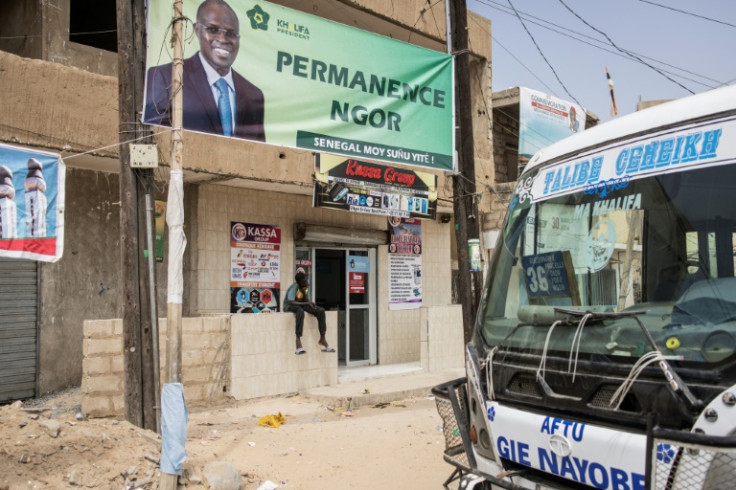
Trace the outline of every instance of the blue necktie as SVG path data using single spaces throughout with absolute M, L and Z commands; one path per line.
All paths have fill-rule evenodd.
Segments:
M 219 91 L 218 106 L 218 110 L 223 130 L 224 136 L 231 136 L 233 132 L 232 121 L 232 111 L 230 101 L 228 86 L 224 78 L 220 78 L 215 84 L 215 85 Z

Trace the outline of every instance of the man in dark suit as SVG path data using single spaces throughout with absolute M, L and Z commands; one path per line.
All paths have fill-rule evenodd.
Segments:
M 239 49 L 239 23 L 236 13 L 224 0 L 204 0 L 197 10 L 197 21 L 194 28 L 201 50 L 183 63 L 183 129 L 261 141 L 265 141 L 264 118 L 264 97 L 262 91 L 231 68 Z M 172 63 L 150 68 L 147 75 L 146 100 L 143 117 L 145 123 L 170 126 Z

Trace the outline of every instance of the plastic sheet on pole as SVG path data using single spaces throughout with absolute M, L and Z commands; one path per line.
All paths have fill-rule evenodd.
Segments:
M 182 383 L 167 383 L 163 385 L 161 400 L 161 422 L 162 444 L 160 468 L 163 473 L 181 475 L 182 471 L 182 464 L 187 458 L 185 447 L 187 433 L 188 411 L 186 407 Z
M 183 257 L 187 242 L 183 230 L 184 221 L 183 198 L 183 172 L 172 170 L 170 174 L 170 185 L 168 198 L 166 219 L 169 230 L 169 267 L 168 290 L 168 303 L 182 304 L 183 286 L 183 275 L 182 271 Z

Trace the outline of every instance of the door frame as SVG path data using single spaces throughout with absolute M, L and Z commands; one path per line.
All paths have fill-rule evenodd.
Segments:
M 309 250 L 309 255 L 312 265 L 309 279 L 312 286 L 312 297 L 316 300 L 318 288 L 316 277 L 316 260 L 317 250 L 339 250 L 343 252 L 343 264 L 345 275 L 344 289 L 345 299 L 345 367 L 353 367 L 377 364 L 377 311 L 378 307 L 377 288 L 377 251 L 376 247 L 356 245 L 348 246 L 320 245 L 311 243 L 303 245 L 295 245 L 294 264 L 294 270 L 296 270 L 296 260 L 297 250 Z M 350 251 L 368 251 L 369 265 L 369 270 L 367 283 L 368 303 L 364 305 L 350 305 L 348 264 L 347 258 Z M 368 310 L 369 325 L 368 330 L 368 358 L 355 361 L 351 360 L 349 351 L 350 313 L 353 310 Z
M 350 247 L 345 249 L 345 259 L 346 280 L 345 284 L 346 304 L 346 354 L 345 359 L 347 367 L 373 365 L 377 363 L 377 343 L 376 320 L 377 316 L 376 277 L 376 247 Z M 349 278 L 347 258 L 350 251 L 368 251 L 369 265 L 368 280 L 366 286 L 367 291 L 368 303 L 363 305 L 350 305 L 349 282 Z M 350 360 L 349 354 L 350 336 L 350 310 L 368 310 L 368 359 L 363 359 L 355 361 Z

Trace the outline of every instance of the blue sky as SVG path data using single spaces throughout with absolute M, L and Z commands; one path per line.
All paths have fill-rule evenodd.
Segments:
M 493 79 L 493 90 L 498 91 L 517 86 L 524 86 L 579 103 L 594 113 L 604 122 L 611 119 L 611 101 L 605 73 L 607 66 L 612 77 L 619 116 L 634 112 L 638 101 L 678 98 L 708 90 L 719 85 L 736 83 L 736 2 L 731 0 L 505 0 L 467 0 L 467 8 L 491 19 Z M 552 67 L 547 64 L 512 9 L 512 3 Z M 661 71 L 664 75 L 613 47 L 605 35 L 617 46 Z

